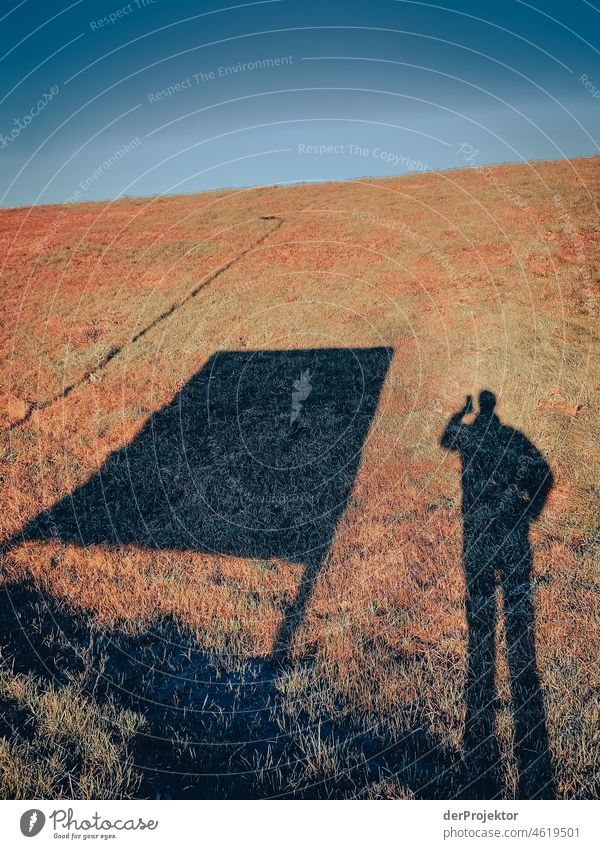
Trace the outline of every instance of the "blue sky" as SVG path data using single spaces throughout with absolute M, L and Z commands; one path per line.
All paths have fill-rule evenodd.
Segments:
M 519 0 L 423 3 L 410 0 L 330 0 L 274 0 L 249 3 L 148 0 L 11 1 L 0 6 L 0 206 L 196 191 L 213 188 L 401 174 L 413 170 L 466 167 L 464 150 L 473 151 L 470 165 L 595 155 L 600 149 L 600 12 L 588 0 L 536 0 L 537 5 Z

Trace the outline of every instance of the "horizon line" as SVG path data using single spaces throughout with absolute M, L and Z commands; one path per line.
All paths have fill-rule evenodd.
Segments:
M 505 167 L 531 166 L 540 163 L 563 163 L 591 159 L 600 159 L 600 154 L 569 156 L 562 158 L 547 158 L 514 161 L 510 160 L 480 163 L 476 165 L 459 165 L 455 167 L 416 169 L 403 171 L 394 175 L 375 174 L 337 179 L 293 180 L 280 181 L 275 183 L 234 185 L 195 190 L 187 192 L 162 192 L 136 195 L 122 194 L 111 197 L 74 201 L 67 200 L 44 203 L 22 204 L 14 206 L 5 206 L 0 203 L 0 211 L 5 211 L 51 207 L 67 207 L 72 208 L 92 204 L 111 204 L 121 201 L 160 198 L 173 198 L 221 192 L 238 192 L 242 190 L 270 189 L 309 185 L 321 185 L 329 183 L 343 184 L 371 180 L 394 180 L 405 177 L 431 174 Z

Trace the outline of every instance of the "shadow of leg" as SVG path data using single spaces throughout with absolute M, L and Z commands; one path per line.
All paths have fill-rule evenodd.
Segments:
M 537 671 L 535 644 L 535 623 L 530 581 L 531 553 L 527 536 L 529 531 L 527 527 L 519 529 L 518 536 L 513 534 L 511 549 L 511 560 L 505 565 L 502 580 L 504 599 L 507 651 L 513 704 L 514 726 L 514 753 L 519 775 L 518 793 L 520 798 L 555 798 L 554 772 L 550 753 L 543 698 Z
M 501 786 L 498 774 L 499 754 L 495 728 L 496 699 L 495 694 L 495 634 L 497 618 L 494 567 L 490 554 L 491 550 L 478 535 L 478 527 L 471 529 L 465 525 L 464 559 L 465 575 L 467 584 L 466 613 L 468 632 L 468 653 L 465 692 L 466 709 L 463 747 L 468 779 L 466 796 L 486 798 L 493 798 L 499 794 Z

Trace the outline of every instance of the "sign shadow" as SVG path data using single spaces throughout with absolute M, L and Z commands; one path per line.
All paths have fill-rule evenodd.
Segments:
M 8 544 L 9 548 L 23 541 L 57 539 L 72 545 L 118 547 L 129 545 L 172 551 L 193 551 L 255 559 L 278 559 L 305 565 L 295 602 L 287 608 L 272 657 L 286 657 L 305 612 L 321 567 L 330 548 L 340 516 L 346 507 L 393 353 L 391 347 L 288 350 L 226 351 L 215 353 L 166 406 L 153 414 L 130 443 L 111 454 L 86 482 L 33 519 Z

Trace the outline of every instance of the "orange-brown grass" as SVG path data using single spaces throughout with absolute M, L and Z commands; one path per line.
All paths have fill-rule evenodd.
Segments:
M 294 644 L 291 665 L 278 682 L 278 721 L 297 767 L 286 769 L 261 748 L 252 755 L 253 794 L 309 792 L 372 797 L 429 795 L 418 766 L 398 778 L 384 765 L 377 780 L 360 771 L 361 754 L 343 737 L 321 740 L 314 728 L 334 711 L 388 745 L 417 726 L 441 753 L 460 753 L 466 644 L 461 546 L 460 467 L 437 443 L 446 421 L 468 394 L 487 387 L 498 395 L 500 419 L 524 432 L 549 461 L 556 483 L 544 513 L 533 529 L 537 658 L 560 797 L 592 796 L 598 791 L 597 608 L 599 578 L 596 529 L 600 467 L 597 388 L 600 234 L 596 201 L 600 187 L 599 158 L 347 182 L 0 211 L 3 309 L 0 342 L 4 379 L 2 397 L 1 535 L 7 540 L 29 520 L 89 478 L 112 451 L 130 442 L 150 415 L 170 401 L 216 350 L 391 346 L 395 351 L 353 490 Z M 27 583 L 101 633 L 146 635 L 168 619 L 225 668 L 267 658 L 301 576 L 301 565 L 201 554 L 27 542 L 2 556 L 6 588 Z M 97 784 L 32 784 L 36 755 L 18 726 L 6 735 L 0 795 L 103 795 Z M 508 798 L 516 793 L 508 674 L 499 624 L 498 732 Z M 125 795 L 138 791 L 127 760 L 123 778 L 105 782 L 106 794 Z M 56 686 L 31 679 L 36 694 L 35 722 L 44 723 L 40 688 Z M 86 707 L 96 691 L 65 690 Z M 351 786 L 337 787 L 336 777 L 354 768 Z M 180 302 L 181 306 L 132 343 L 161 314 Z

